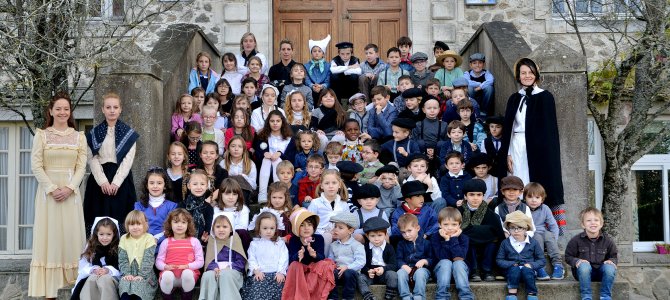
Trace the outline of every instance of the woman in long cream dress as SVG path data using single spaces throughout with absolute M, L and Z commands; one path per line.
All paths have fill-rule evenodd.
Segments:
M 50 102 L 46 113 L 47 121 L 44 129 L 37 129 L 33 142 L 32 155 L 32 170 L 39 184 L 35 200 L 35 212 L 33 232 L 32 258 L 29 279 L 29 297 L 37 297 L 56 298 L 58 289 L 73 283 L 77 277 L 78 260 L 85 242 L 84 221 L 81 196 L 79 192 L 79 186 L 85 173 L 87 154 L 87 146 L 84 133 L 76 131 L 71 109 L 71 100 L 67 94 L 59 93 L 54 96 Z

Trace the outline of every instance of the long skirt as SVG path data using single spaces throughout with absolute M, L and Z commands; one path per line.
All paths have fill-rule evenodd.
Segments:
M 130 172 L 118 189 L 116 195 L 112 196 L 103 194 L 101 188 L 97 183 L 93 175 L 88 177 L 83 206 L 86 229 L 88 235 L 91 231 L 91 227 L 96 217 L 107 216 L 111 217 L 119 221 L 121 234 L 125 233 L 124 222 L 126 215 L 133 210 L 134 204 L 137 199 L 135 188 L 133 182 L 132 172 Z M 107 180 L 111 183 L 118 169 L 118 165 L 113 163 L 107 163 L 102 165 L 103 170 Z
M 527 155 L 526 144 L 525 131 L 520 133 L 513 133 L 510 144 L 510 153 L 512 158 L 513 164 L 513 173 L 509 174 L 519 177 L 523 181 L 524 185 L 530 183 L 528 160 Z
M 254 300 L 258 299 L 267 300 L 280 300 L 282 295 L 282 291 L 285 283 L 278 283 L 275 278 L 276 273 L 264 273 L 265 276 L 263 280 L 259 281 L 255 280 L 253 276 L 246 277 L 243 289 L 242 297 L 243 299 Z

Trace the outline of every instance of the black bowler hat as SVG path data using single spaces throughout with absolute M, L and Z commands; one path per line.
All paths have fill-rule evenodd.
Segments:
M 351 161 L 340 161 L 336 163 L 336 167 L 339 169 L 340 173 L 344 173 L 355 174 L 360 172 L 363 171 L 363 167 L 359 164 L 355 163 Z
M 409 181 L 404 183 L 401 188 L 401 192 L 403 199 L 418 195 L 424 195 L 424 202 L 432 201 L 431 195 L 430 197 L 431 192 L 427 192 L 427 185 L 417 180 Z
M 408 118 L 397 118 L 390 123 L 394 126 L 395 126 L 411 130 L 412 128 L 413 130 L 416 126 L 416 121 L 413 120 Z
M 423 95 L 423 93 L 421 89 L 419 88 L 410 88 L 402 92 L 402 97 L 405 98 L 411 98 L 422 97 Z
M 397 175 L 399 174 L 399 170 L 396 166 L 392 165 L 386 165 L 380 168 L 375 172 L 375 176 L 379 176 L 384 173 L 392 173 L 396 175 Z
M 370 198 L 378 198 L 382 196 L 378 187 L 372 184 L 364 184 L 359 187 L 359 188 L 353 200 L 356 200 Z
M 442 41 L 436 41 L 434 45 L 434 48 L 439 48 L 445 51 L 448 50 L 450 50 L 449 46 L 444 42 Z
M 408 155 L 405 160 L 407 162 L 406 166 L 409 166 L 411 162 L 416 160 L 421 159 L 425 160 L 426 162 L 430 162 L 429 161 L 428 157 L 424 154 L 419 152 L 415 152 Z
M 337 49 L 342 49 L 353 48 L 353 43 L 349 42 L 340 42 L 335 45 Z

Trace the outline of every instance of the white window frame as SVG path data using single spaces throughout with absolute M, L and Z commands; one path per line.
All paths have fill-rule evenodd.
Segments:
M 661 191 L 663 204 L 663 233 L 664 241 L 645 241 L 641 242 L 637 241 L 633 242 L 633 252 L 653 252 L 656 250 L 655 243 L 670 243 L 670 197 L 668 193 L 669 192 L 668 173 L 670 169 L 670 154 L 648 154 L 639 159 L 631 168 L 632 171 L 651 170 L 660 170 L 662 173 L 661 181 L 662 187 Z
M 620 0 L 583 0 L 588 4 L 587 12 L 576 12 L 576 4 L 579 0 L 551 0 L 550 3 L 551 9 L 551 13 L 554 18 L 562 19 L 562 14 L 568 16 L 569 12 L 567 8 L 564 7 L 566 4 L 571 6 L 573 11 L 575 15 L 578 20 L 589 20 L 596 16 L 604 15 L 614 13 L 610 10 L 612 10 L 615 2 L 622 1 Z M 626 11 L 622 12 L 616 13 L 621 18 L 628 18 L 632 17 L 630 11 Z M 592 12 L 592 2 L 597 2 L 600 6 L 600 12 Z M 556 11 L 554 5 L 555 1 L 563 5 L 563 12 Z M 637 0 L 623 0 L 628 4 Z
M 588 171 L 594 171 L 595 193 L 595 205 L 597 209 L 602 209 L 603 194 L 603 180 L 604 182 L 603 173 L 604 173 L 603 162 L 604 156 L 602 144 L 603 144 L 598 127 L 593 118 L 590 115 L 586 121 L 593 126 L 593 147 L 594 151 L 593 154 L 589 153 L 588 158 Z

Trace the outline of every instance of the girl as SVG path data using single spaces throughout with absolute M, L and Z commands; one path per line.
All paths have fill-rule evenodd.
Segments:
M 188 171 L 188 159 L 186 146 L 180 142 L 172 142 L 169 147 L 167 157 L 167 174 L 170 179 L 170 189 L 172 192 L 170 199 L 177 204 L 182 202 L 184 196 L 182 192 L 183 176 Z
M 292 83 L 284 87 L 281 94 L 280 100 L 280 104 L 285 104 L 288 95 L 295 91 L 300 92 L 305 100 L 310 111 L 313 107 L 314 103 L 310 87 L 306 86 L 305 83 L 306 70 L 304 65 L 300 63 L 295 63 L 291 68 L 290 75 Z
M 332 241 L 332 236 L 331 232 L 333 225 L 330 221 L 330 217 L 341 211 L 351 211 L 352 205 L 347 202 L 348 196 L 347 189 L 337 170 L 330 169 L 323 171 L 321 178 L 320 185 L 317 186 L 316 193 L 321 195 L 319 198 L 313 199 L 308 208 L 308 210 L 319 216 L 320 222 L 316 230 L 316 234 L 320 234 L 324 237 L 326 252 Z
M 203 300 L 208 299 L 233 299 L 237 300 L 241 299 L 240 290 L 243 284 L 243 274 L 247 261 L 246 255 L 240 237 L 233 229 L 232 220 L 234 217 L 232 213 L 222 212 L 214 218 L 212 230 L 213 236 L 212 240 L 208 243 L 207 248 L 205 261 L 206 265 L 206 271 L 203 275 L 201 282 L 201 287 L 199 299 Z
M 211 227 L 211 222 L 213 214 L 213 207 L 205 200 L 207 196 L 209 181 L 208 177 L 204 171 L 197 169 L 191 172 L 185 180 L 188 188 L 188 192 L 183 202 L 178 205 L 178 208 L 184 208 L 188 213 L 189 218 L 195 225 L 195 234 L 202 242 L 206 242 L 209 235 L 208 229 Z M 172 212 L 178 211 L 178 209 L 171 211 Z M 165 224 L 169 224 L 166 220 Z
M 163 239 L 163 224 L 169 213 L 177 207 L 177 204 L 166 199 L 166 195 L 170 194 L 170 185 L 168 185 L 168 178 L 166 173 L 161 167 L 153 167 L 147 171 L 144 181 L 143 192 L 139 201 L 135 202 L 134 210 L 143 211 L 148 220 L 149 227 L 148 232 L 153 235 L 158 241 L 158 245 Z
M 299 146 L 298 152 L 295 156 L 294 163 L 295 172 L 297 173 L 307 169 L 307 158 L 314 154 L 318 154 L 320 147 L 320 142 L 316 133 L 316 132 L 310 130 L 308 131 L 301 131 L 297 133 L 297 142 Z
M 215 114 L 214 123 L 213 127 L 223 131 L 227 128 L 228 124 L 228 119 L 229 113 L 222 114 L 220 113 L 221 107 L 221 102 L 219 93 L 213 92 L 215 93 L 210 93 L 207 97 L 205 101 L 205 106 L 208 106 L 215 110 Z M 203 126 L 204 124 L 204 118 L 201 111 L 201 117 L 203 120 Z M 230 106 L 232 109 L 232 101 L 229 101 Z
M 251 127 L 249 122 L 250 118 L 247 109 L 241 108 L 234 108 L 232 115 L 232 121 L 233 127 L 227 129 L 224 135 L 225 141 L 225 145 L 226 149 L 234 136 L 240 136 L 245 142 L 246 149 L 253 153 L 252 145 L 255 134 L 255 130 Z
M 229 178 L 222 181 L 219 187 L 218 192 L 215 197 L 215 204 L 214 211 L 215 213 L 224 212 L 233 212 L 235 219 L 233 225 L 234 230 L 241 230 L 246 231 L 249 224 L 249 216 L 250 210 L 244 203 L 244 199 L 241 187 L 234 179 Z M 246 235 L 248 234 L 238 232 L 239 234 Z
M 219 105 L 217 109 L 219 113 L 219 116 L 227 118 L 229 117 L 233 107 L 234 94 L 233 93 L 230 82 L 224 78 L 221 78 L 216 85 L 216 93 L 215 93 L 218 97 Z
M 243 293 L 244 299 L 258 299 L 277 300 L 281 299 L 283 287 L 288 266 L 288 250 L 284 241 L 280 239 L 278 229 L 280 223 L 278 221 L 281 217 L 270 211 L 266 211 L 259 214 L 255 222 L 255 237 L 248 250 L 248 267 L 249 271 L 248 276 L 245 282 Z
M 264 66 L 260 58 L 254 56 L 254 57 L 249 58 L 248 65 L 249 72 L 243 76 L 242 80 L 248 78 L 252 78 L 256 80 L 256 89 L 257 87 L 256 95 L 258 98 L 261 94 L 260 88 L 270 83 L 269 78 L 265 74 L 261 73 L 261 68 Z M 275 98 L 279 95 L 277 94 Z
M 118 221 L 114 219 L 106 217 L 99 217 L 94 220 L 93 228 L 91 235 L 87 242 L 85 250 L 81 255 L 77 280 L 73 289 L 71 300 L 85 299 L 118 300 L 118 292 L 117 288 L 120 275 L 118 263 L 118 252 L 119 236 Z
M 311 59 L 305 66 L 307 71 L 305 83 L 311 90 L 313 99 L 320 99 L 318 95 L 324 90 L 329 88 L 330 84 L 330 65 L 324 58 L 328 44 L 330 40 L 330 34 L 324 39 L 319 41 L 309 40 L 309 46 L 311 54 Z M 316 102 L 314 105 L 318 105 Z
M 185 145 L 187 150 L 186 152 L 189 164 L 188 167 L 192 168 L 201 163 L 199 158 L 198 151 L 202 143 L 201 139 L 202 133 L 202 128 L 199 122 L 187 122 L 185 128 L 185 133 L 181 136 L 180 142 Z
M 235 95 L 239 95 L 241 91 L 241 82 L 245 72 L 239 69 L 238 70 L 237 59 L 233 53 L 227 52 L 222 56 L 224 70 L 223 71 L 222 79 L 226 79 L 229 84 L 231 89 L 230 93 Z
M 184 209 L 178 208 L 170 213 L 164 224 L 164 228 L 166 239 L 160 246 L 158 254 L 156 258 L 156 267 L 160 272 L 159 284 L 164 299 L 172 299 L 172 293 L 175 288 L 181 288 L 183 292 L 181 296 L 182 299 L 192 299 L 192 292 L 199 277 L 200 271 L 204 264 L 204 260 L 202 247 L 198 239 L 193 237 L 196 231 L 193 219 L 189 213 Z
M 309 127 L 311 119 L 311 115 L 306 104 L 305 96 L 299 91 L 295 90 L 287 94 L 288 100 L 284 103 L 285 114 L 289 123 L 294 134 L 302 130 L 307 130 Z
M 258 82 L 253 77 L 249 77 L 244 79 L 241 83 L 242 89 L 242 93 L 247 99 L 250 105 L 250 109 L 254 109 L 260 106 L 260 102 L 258 100 L 258 96 L 255 94 L 259 91 Z
M 284 116 L 285 114 L 284 110 L 278 107 L 276 102 L 278 93 L 278 89 L 270 84 L 265 84 L 262 89 L 262 104 L 259 108 L 254 109 L 251 115 L 251 126 L 257 131 L 261 130 L 270 111 L 279 110 Z
M 140 136 L 130 127 L 118 119 L 122 111 L 121 98 L 116 94 L 111 93 L 103 96 L 103 113 L 106 120 L 94 128 L 86 135 L 89 148 L 89 163 L 91 174 L 88 179 L 83 206 L 86 228 L 91 228 L 94 218 L 100 216 L 109 216 L 118 220 L 123 219 L 132 209 L 136 196 L 131 169 L 134 159 L 136 148 L 135 143 Z M 125 228 L 121 228 L 121 232 L 125 232 Z
M 437 65 L 442 67 L 435 73 L 434 78 L 439 80 L 440 84 L 440 88 L 446 99 L 451 98 L 451 93 L 454 89 L 452 81 L 463 76 L 464 73 L 460 67 L 462 61 L 462 57 L 453 50 L 447 50 L 441 55 L 436 58 Z
M 266 207 L 262 208 L 259 213 L 255 215 L 249 225 L 249 230 L 255 230 L 257 219 L 262 212 L 267 211 L 279 216 L 278 220 L 279 223 L 277 229 L 279 237 L 285 238 L 285 242 L 288 243 L 288 238 L 290 238 L 291 226 L 289 218 L 290 216 L 292 204 L 288 185 L 282 182 L 274 182 L 269 186 L 268 191 L 270 201 L 267 202 Z
M 218 80 L 219 76 L 211 67 L 211 57 L 209 53 L 203 52 L 199 52 L 196 57 L 196 62 L 197 66 L 193 68 L 190 72 L 189 77 L 189 81 L 188 92 L 192 91 L 194 88 L 199 87 L 204 88 L 207 94 L 213 92 L 215 84 Z
M 154 299 L 156 287 L 156 277 L 153 268 L 155 259 L 154 256 L 156 249 L 156 240 L 151 234 L 147 233 L 148 227 L 148 223 L 145 215 L 141 211 L 133 210 L 125 218 L 125 226 L 128 230 L 128 233 L 122 236 L 119 243 L 119 268 L 122 275 L 119 285 L 119 293 L 122 300 L 150 299 Z
M 257 42 L 254 34 L 250 32 L 246 32 L 242 37 L 240 41 L 240 47 L 241 53 L 236 55 L 236 58 L 240 65 L 240 67 L 244 72 L 248 71 L 247 67 L 249 67 L 251 57 L 258 57 L 261 62 L 263 67 L 260 72 L 266 74 L 269 68 L 268 66 L 266 57 L 262 53 L 258 52 L 257 47 Z
M 261 165 L 259 184 L 260 186 L 258 199 L 259 203 L 265 203 L 267 200 L 267 188 L 271 170 L 274 182 L 278 180 L 276 169 L 277 165 L 283 160 L 288 160 L 292 161 L 295 157 L 296 147 L 292 137 L 292 133 L 283 115 L 280 111 L 275 110 L 270 112 L 263 128 L 258 134 L 254 142 L 254 151 L 256 158 L 256 162 Z
M 257 177 L 257 171 L 255 163 L 249 158 L 249 154 L 246 150 L 246 142 L 244 138 L 240 136 L 233 136 L 231 139 L 223 159 L 219 164 L 223 169 L 227 170 L 229 176 L 242 176 L 249 184 L 254 191 L 257 187 L 256 181 Z
M 326 136 L 328 140 L 335 141 L 343 141 L 344 139 L 343 132 L 340 130 L 343 128 L 346 117 L 346 113 L 341 106 L 334 91 L 331 89 L 324 89 L 319 94 L 319 102 L 321 105 L 317 108 L 313 110 L 310 125 L 312 129 L 316 131 L 321 136 Z M 333 140 L 336 135 L 337 137 Z
M 204 89 L 200 87 L 195 87 L 191 92 L 191 96 L 192 96 L 194 100 L 194 104 L 193 111 L 196 113 L 200 113 L 202 109 L 202 107 L 205 102 L 205 98 L 206 94 Z
M 186 124 L 192 121 L 201 124 L 202 120 L 201 116 L 193 111 L 194 103 L 193 97 L 187 94 L 183 94 L 178 100 L 175 107 L 175 110 L 172 116 L 172 127 L 171 131 L 173 135 L 176 140 L 180 140 L 184 133 Z
M 218 146 L 218 152 L 221 156 L 223 154 L 224 144 L 224 133 L 220 128 L 216 128 L 217 118 L 224 118 L 222 117 L 217 117 L 216 113 L 216 109 L 208 104 L 208 105 L 203 108 L 203 122 L 202 131 L 203 129 L 202 137 L 202 141 L 211 141 L 215 142 Z M 218 106 L 218 102 L 212 98 L 207 98 L 215 101 Z M 225 124 L 223 128 L 225 129 Z
M 207 141 L 202 143 L 199 154 L 201 163 L 197 168 L 203 170 L 210 180 L 210 184 L 209 189 L 212 190 L 216 187 L 226 178 L 228 178 L 228 172 L 217 164 L 219 156 L 218 151 L 218 145 L 212 141 Z
M 359 124 L 357 120 L 353 119 L 347 119 L 344 126 L 344 132 L 345 140 L 343 144 L 344 147 L 342 153 L 342 160 L 355 162 L 356 163 L 361 163 L 363 162 L 361 154 L 363 150 L 363 141 L 360 137 L 361 133 Z

